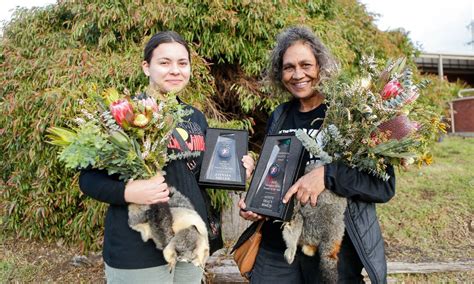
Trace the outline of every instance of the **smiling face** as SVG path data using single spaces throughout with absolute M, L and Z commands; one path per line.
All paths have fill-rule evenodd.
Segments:
M 282 63 L 282 82 L 286 89 L 296 98 L 302 100 L 309 99 L 317 94 L 314 89 L 319 80 L 319 67 L 315 56 L 310 47 L 302 42 L 296 42 L 287 49 L 283 56 Z
M 191 68 L 188 51 L 186 49 L 182 44 L 175 42 L 170 43 L 163 43 L 157 46 L 153 51 L 150 61 L 151 62 L 143 61 L 142 65 L 143 71 L 149 78 L 150 85 L 164 94 L 173 91 L 178 92 L 184 88 L 189 82 L 191 72 Z

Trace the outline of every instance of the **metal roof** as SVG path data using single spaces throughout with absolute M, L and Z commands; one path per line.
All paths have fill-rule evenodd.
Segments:
M 423 71 L 427 72 L 438 71 L 434 73 L 440 73 L 448 74 L 452 73 L 461 74 L 474 74 L 474 54 L 467 54 L 463 55 L 459 54 L 428 53 L 427 53 L 423 53 L 418 57 L 414 59 L 418 67 Z M 441 73 L 439 69 L 439 68 L 442 68 Z

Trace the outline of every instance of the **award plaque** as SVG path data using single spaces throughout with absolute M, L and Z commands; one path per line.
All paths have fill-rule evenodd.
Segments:
M 268 135 L 265 140 L 245 201 L 247 206 L 246 210 L 252 211 L 259 214 L 284 220 L 288 220 L 291 216 L 293 208 L 293 197 L 286 205 L 281 201 L 288 190 L 302 174 L 304 170 L 304 166 L 302 166 L 303 147 L 300 141 L 293 135 Z
M 245 190 L 246 172 L 241 161 L 242 157 L 247 154 L 248 136 L 247 131 L 239 130 L 212 128 L 208 128 L 206 135 L 206 150 L 204 154 L 199 180 L 199 184 L 209 187 L 222 189 L 241 190 Z

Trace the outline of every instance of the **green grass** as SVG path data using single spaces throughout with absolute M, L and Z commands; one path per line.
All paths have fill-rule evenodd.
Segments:
M 65 246 L 59 243 L 53 243 L 42 240 L 30 240 L 23 238 L 0 236 L 0 283 L 104 283 L 104 278 L 103 267 L 100 255 L 96 254 L 91 254 L 87 255 L 92 265 L 72 266 L 71 261 L 75 255 L 81 255 L 80 248 Z
M 438 273 L 416 274 L 401 274 L 389 275 L 389 279 L 388 283 L 400 283 L 404 284 L 419 283 L 472 283 L 474 276 L 474 271 L 469 271 L 465 272 L 450 272 Z
M 413 166 L 409 171 L 397 173 L 397 193 L 391 201 L 378 207 L 379 215 L 387 245 L 389 259 L 394 258 L 407 261 L 427 261 L 439 259 L 470 259 L 474 258 L 471 223 L 474 219 L 474 165 L 473 161 L 474 151 L 474 138 L 446 137 L 443 141 L 434 145 L 433 151 L 434 161 L 432 165 L 419 168 Z
M 27 261 L 22 252 L 17 253 L 6 247 L 6 243 L 7 239 L 4 235 L 0 235 L 0 283 L 6 283 L 10 282 L 14 280 L 17 281 L 21 279 L 21 282 L 33 282 L 35 279 L 35 275 L 42 270 L 42 265 L 38 265 L 38 263 L 31 263 Z
M 2 258 L 0 261 L 0 283 L 7 283 L 13 280 L 17 281 L 21 279 L 21 282 L 27 283 L 30 282 L 30 283 L 35 281 L 35 276 L 42 271 L 43 266 L 36 263 L 28 263 L 23 256 L 19 257 L 12 253 L 2 254 Z

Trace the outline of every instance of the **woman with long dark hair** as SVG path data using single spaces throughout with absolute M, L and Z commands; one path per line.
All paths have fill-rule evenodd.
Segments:
M 109 204 L 105 222 L 103 253 L 107 283 L 201 283 L 203 269 L 187 262 L 178 262 L 171 273 L 161 250 L 157 249 L 152 240 L 143 241 L 139 232 L 130 228 L 128 222 L 128 203 L 151 205 L 168 202 L 171 185 L 190 200 L 194 208 L 216 238 L 211 245 L 211 252 L 223 246 L 221 237 L 209 223 L 209 214 L 212 210 L 206 190 L 200 188 L 197 182 L 203 155 L 186 159 L 173 160 L 164 168 L 166 176 L 159 175 L 147 180 L 133 180 L 126 183 L 113 176 L 109 176 L 106 171 L 96 170 L 82 170 L 80 177 L 80 188 L 88 196 Z M 170 93 L 177 94 L 177 100 L 193 112 L 178 123 L 167 149 L 176 153 L 185 151 L 202 154 L 205 148 L 204 139 L 208 125 L 205 117 L 201 111 L 180 101 L 179 94 L 189 83 L 191 75 L 191 58 L 188 44 L 180 35 L 172 31 L 164 31 L 153 35 L 146 45 L 142 65 L 143 73 L 150 78 L 147 95 L 155 96 L 158 102 L 161 96 L 165 96 Z M 253 169 L 253 160 L 247 155 L 241 160 L 247 169 Z

